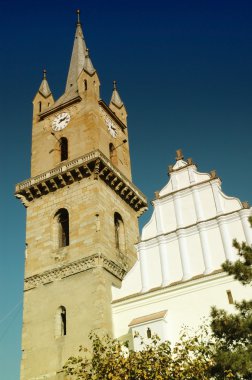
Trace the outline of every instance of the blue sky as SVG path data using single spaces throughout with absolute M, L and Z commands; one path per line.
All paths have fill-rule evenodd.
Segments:
M 113 79 L 117 80 L 119 92 L 127 107 L 130 146 L 134 182 L 151 200 L 155 191 L 161 189 L 167 181 L 167 165 L 174 163 L 175 149 L 182 148 L 186 157 L 192 157 L 197 164 L 200 171 L 207 172 L 215 168 L 223 181 L 223 189 L 227 194 L 252 202 L 251 190 L 252 178 L 251 172 L 252 78 L 252 1 L 224 1 L 158 0 L 154 2 L 130 0 L 92 2 L 76 0 L 10 1 L 0 0 L 1 80 L 0 103 L 2 137 L 0 143 L 2 170 L 0 190 L 1 219 L 0 284 L 0 373 L 3 380 L 15 380 L 19 378 L 19 367 L 21 344 L 23 271 L 25 238 L 25 210 L 20 202 L 13 197 L 15 184 L 29 177 L 32 101 L 42 79 L 42 69 L 47 68 L 49 84 L 56 99 L 63 93 L 72 48 L 76 17 L 75 10 L 80 7 L 84 33 L 91 57 L 101 82 L 101 96 L 107 103 L 110 99 Z M 152 206 L 140 222 L 141 226 L 149 219 Z

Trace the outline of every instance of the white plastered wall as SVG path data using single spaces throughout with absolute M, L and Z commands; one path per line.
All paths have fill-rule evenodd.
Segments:
M 239 199 L 226 196 L 221 189 L 221 182 L 215 173 L 208 174 L 197 172 L 196 166 L 179 159 L 172 169 L 169 182 L 159 193 L 157 197 L 153 202 L 154 209 L 151 219 L 143 228 L 141 240 L 137 245 L 138 259 L 135 265 L 123 281 L 121 289 L 112 288 L 113 300 L 113 310 L 115 335 L 120 336 L 128 333 L 128 324 L 134 318 L 167 309 L 167 330 L 163 335 L 168 334 L 169 338 L 173 340 L 177 337 L 182 324 L 197 325 L 203 316 L 208 316 L 211 304 L 233 311 L 233 306 L 228 304 L 226 291 L 231 289 L 236 300 L 249 296 L 247 290 L 231 278 L 223 274 L 215 274 L 221 269 L 221 265 L 226 259 L 233 260 L 237 259 L 237 254 L 232 245 L 232 240 L 245 241 L 251 245 L 252 239 L 252 232 L 247 219 L 252 213 L 252 208 L 245 208 Z

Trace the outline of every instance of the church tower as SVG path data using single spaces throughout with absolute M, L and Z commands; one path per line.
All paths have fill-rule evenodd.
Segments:
M 71 60 L 64 94 L 56 102 L 51 92 L 45 70 L 42 82 L 33 101 L 33 112 L 31 178 L 22 182 L 17 185 L 15 194 L 27 208 L 26 235 L 26 246 L 21 374 L 21 380 L 64 379 L 62 367 L 69 356 L 77 353 L 79 345 L 87 344 L 89 331 L 94 330 L 112 333 L 111 298 L 111 285 L 120 287 L 123 277 L 136 261 L 136 252 L 134 246 L 138 239 L 138 224 L 137 219 L 146 208 L 146 199 L 131 181 L 131 173 L 127 126 L 127 115 L 125 107 L 119 95 L 115 82 L 109 107 L 100 97 L 100 83 L 98 75 L 93 65 L 84 39 L 78 10 L 78 17 Z

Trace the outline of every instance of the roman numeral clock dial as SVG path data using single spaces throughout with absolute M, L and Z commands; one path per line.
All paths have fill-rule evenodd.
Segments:
M 55 131 L 59 131 L 64 129 L 68 124 L 70 120 L 70 116 L 69 113 L 65 112 L 62 113 L 56 116 L 52 123 L 52 129 Z

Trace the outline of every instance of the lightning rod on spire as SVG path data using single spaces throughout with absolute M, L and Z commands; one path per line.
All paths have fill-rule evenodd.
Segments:
M 79 9 L 76 11 L 77 15 L 77 25 L 80 25 L 81 24 L 80 19 L 80 10 Z

